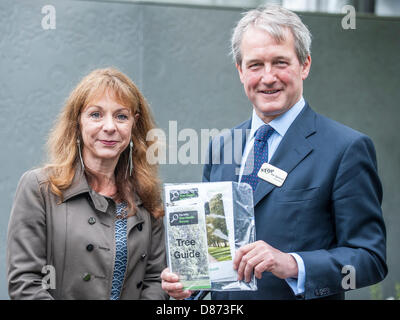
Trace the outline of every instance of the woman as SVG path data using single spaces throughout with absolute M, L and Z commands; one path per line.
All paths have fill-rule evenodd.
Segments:
M 131 80 L 116 69 L 108 68 L 94 71 L 84 78 L 72 92 L 49 137 L 48 144 L 50 162 L 42 168 L 29 171 L 23 175 L 17 189 L 9 223 L 7 257 L 9 292 L 11 299 L 166 299 L 167 295 L 161 288 L 160 272 L 166 267 L 165 256 L 164 231 L 161 217 L 163 212 L 156 167 L 146 162 L 146 152 L 152 142 L 146 141 L 147 132 L 154 127 L 152 116 L 144 98 Z

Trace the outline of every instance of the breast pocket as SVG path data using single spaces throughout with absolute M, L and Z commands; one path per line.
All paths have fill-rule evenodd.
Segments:
M 276 200 L 279 202 L 299 202 L 311 200 L 317 198 L 319 194 L 319 187 L 313 187 L 315 188 L 301 189 L 283 189 L 279 194 L 279 195 Z

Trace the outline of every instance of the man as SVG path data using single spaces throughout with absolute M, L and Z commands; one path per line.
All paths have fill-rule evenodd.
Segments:
M 344 299 L 344 290 L 371 285 L 382 280 L 387 275 L 386 256 L 386 233 L 381 211 L 382 189 L 377 173 L 376 157 L 372 141 L 366 136 L 314 112 L 303 98 L 303 82 L 309 74 L 311 63 L 310 50 L 311 36 L 307 28 L 295 13 L 277 6 L 269 6 L 250 11 L 238 22 L 232 38 L 232 50 L 241 81 L 247 96 L 253 105 L 252 118 L 232 130 L 231 137 L 216 137 L 211 144 L 219 142 L 221 146 L 217 156 L 210 145 L 209 163 L 204 166 L 203 181 L 236 181 L 249 183 L 254 191 L 254 204 L 257 242 L 241 247 L 236 253 L 234 264 L 239 280 L 249 281 L 253 273 L 258 279 L 258 291 L 212 292 L 212 299 L 306 299 L 321 298 Z M 250 134 L 245 144 L 241 163 L 237 165 L 224 162 L 222 147 L 234 147 L 235 129 L 244 132 L 250 128 Z M 189 295 L 189 291 L 182 291 L 176 276 L 165 269 L 162 275 L 164 289 L 173 297 L 184 298 Z M 351 271 L 356 283 L 348 283 L 344 277 Z M 279 171 L 275 179 L 267 169 Z

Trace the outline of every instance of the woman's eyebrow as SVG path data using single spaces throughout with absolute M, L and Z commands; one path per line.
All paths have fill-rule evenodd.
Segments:
M 87 109 L 92 108 L 99 108 L 103 110 L 104 109 L 101 105 L 91 104 L 87 106 Z M 119 108 L 113 111 L 113 112 L 117 112 L 124 111 L 130 112 L 130 109 L 126 107 L 122 107 L 120 108 Z
M 125 107 L 121 108 L 118 109 L 114 111 L 116 112 L 122 111 L 126 111 L 130 112 L 130 109 Z
M 103 107 L 99 105 L 93 104 L 91 104 L 87 106 L 87 110 L 89 108 L 94 108 L 92 107 L 97 108 L 103 109 Z

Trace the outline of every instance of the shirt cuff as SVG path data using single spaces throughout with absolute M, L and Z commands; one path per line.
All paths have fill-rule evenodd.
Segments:
M 297 279 L 295 278 L 289 278 L 285 279 L 288 284 L 296 296 L 297 295 L 304 293 L 305 289 L 305 275 L 306 277 L 305 270 L 304 262 L 303 260 L 298 254 L 294 253 L 288 253 L 294 257 L 297 263 L 298 269 L 298 274 Z

